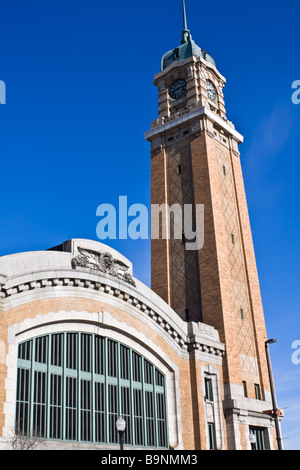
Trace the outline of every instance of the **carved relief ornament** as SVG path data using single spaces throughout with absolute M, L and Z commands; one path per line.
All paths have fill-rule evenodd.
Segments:
M 131 285 L 135 287 L 136 285 L 134 279 L 128 271 L 129 267 L 121 261 L 113 257 L 111 253 L 105 252 L 98 252 L 90 250 L 85 249 L 78 247 L 80 254 L 72 259 L 72 268 L 75 269 L 78 267 L 86 268 L 95 271 L 101 272 L 116 277 L 121 280 L 126 282 Z

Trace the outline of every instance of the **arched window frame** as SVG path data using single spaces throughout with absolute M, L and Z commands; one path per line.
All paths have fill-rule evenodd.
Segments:
M 18 353 L 18 366 L 16 420 L 17 431 L 26 434 L 35 433 L 42 438 L 116 445 L 118 441 L 115 423 L 121 413 L 127 422 L 125 444 L 141 447 L 167 448 L 168 438 L 166 408 L 166 388 L 165 377 L 159 369 L 138 352 L 116 340 L 90 333 L 68 331 L 51 333 L 33 338 L 19 344 Z M 133 361 L 140 361 L 139 370 Z M 140 377 L 135 373 L 140 370 Z M 102 362 L 97 361 L 98 355 Z

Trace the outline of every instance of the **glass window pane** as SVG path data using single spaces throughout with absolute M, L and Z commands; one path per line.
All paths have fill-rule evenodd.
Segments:
M 212 379 L 208 378 L 205 378 L 205 396 L 206 400 L 211 401 L 213 401 L 213 392 L 212 383 Z
M 61 439 L 62 435 L 62 425 L 61 421 L 62 415 L 62 376 L 58 375 L 51 374 L 50 379 L 50 427 L 49 432 L 50 438 Z
M 99 336 L 95 336 L 95 373 L 100 375 L 104 375 L 105 371 L 104 367 L 105 363 L 105 339 Z
M 51 365 L 57 366 L 61 367 L 62 363 L 62 357 L 63 357 L 62 353 L 63 335 L 61 334 L 53 334 L 51 338 Z
M 112 443 L 117 443 L 118 441 L 118 437 L 116 427 L 116 422 L 118 418 L 118 401 L 117 386 L 113 385 L 108 385 L 108 412 L 109 434 L 109 442 Z
M 166 437 L 166 431 L 165 410 L 165 399 L 164 394 L 160 393 L 157 393 L 156 397 L 157 409 L 157 422 L 158 434 L 157 438 L 158 442 L 158 447 L 165 447 L 167 446 Z
M 91 370 L 91 335 L 85 334 L 81 334 L 81 370 L 86 372 L 90 372 Z
M 117 345 L 116 341 L 108 340 L 108 366 L 108 375 L 111 377 L 116 377 L 117 375 Z
M 91 382 L 86 380 L 81 380 L 81 437 L 81 441 L 91 441 L 91 423 L 92 425 L 91 416 Z
M 78 335 L 75 333 L 68 333 L 67 335 L 66 356 L 67 364 L 66 362 L 66 367 L 70 369 L 74 369 L 74 371 L 77 367 L 77 339 Z
M 77 379 L 72 377 L 67 377 L 66 380 L 66 423 L 65 432 L 67 440 L 77 440 Z
M 120 375 L 121 379 L 129 380 L 130 376 L 130 349 L 122 345 L 120 345 Z
M 216 449 L 215 434 L 215 427 L 214 423 L 208 423 L 208 427 L 209 441 L 209 448 L 210 450 L 214 450 Z
M 29 361 L 31 357 L 30 352 L 31 354 L 31 342 L 29 341 L 20 344 L 18 348 L 18 359 L 28 360 Z
M 141 360 L 141 356 L 136 353 L 133 350 L 132 354 L 132 358 L 133 376 L 133 380 L 137 382 L 141 382 L 141 365 L 142 361 Z
M 33 426 L 32 435 L 39 437 L 45 437 L 45 418 L 46 412 L 45 414 L 46 408 L 46 373 L 38 371 L 35 371 L 34 376 L 34 390 L 33 413 Z
M 155 445 L 155 441 L 154 420 L 154 411 L 153 396 L 153 392 L 147 391 L 146 390 L 145 397 L 146 421 L 146 430 L 147 434 L 146 439 L 148 447 L 149 446 L 153 446 Z
M 47 361 L 47 339 L 49 339 L 45 336 L 34 339 L 36 340 L 35 341 L 35 362 L 42 363 L 44 363 L 44 365 Z
M 17 372 L 17 386 L 16 409 L 16 433 L 22 435 L 27 435 L 28 431 L 29 419 L 29 401 L 30 371 L 27 369 L 23 369 L 19 368 Z
M 134 414 L 134 441 L 136 445 L 144 445 L 143 426 L 142 402 L 142 392 L 143 391 L 134 389 L 133 392 Z
M 146 360 L 144 362 L 144 371 L 145 383 L 150 384 L 154 383 L 153 382 L 153 365 Z
M 121 387 L 121 415 L 126 422 L 126 426 L 124 436 L 124 443 L 126 444 L 130 444 L 132 443 L 131 434 L 131 412 L 130 393 L 130 389 L 127 387 Z
M 96 381 L 95 386 L 95 438 L 96 442 L 100 442 L 102 443 L 106 442 L 106 429 L 105 406 L 105 392 L 104 383 L 97 383 Z

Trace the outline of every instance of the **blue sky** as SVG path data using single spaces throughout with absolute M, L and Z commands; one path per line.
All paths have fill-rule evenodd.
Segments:
M 150 159 L 149 146 L 143 135 L 157 116 L 157 91 L 153 84 L 153 76 L 160 71 L 160 61 L 164 53 L 180 44 L 182 25 L 181 0 L 121 1 L 107 2 L 96 0 L 0 0 L 0 79 L 6 83 L 6 105 L 0 105 L 0 159 L 1 165 L 0 206 L 0 256 L 17 252 L 48 249 L 70 238 L 88 238 L 96 240 L 96 208 L 103 203 L 118 205 L 118 196 L 127 195 L 129 204 L 138 203 L 150 206 Z M 299 40 L 299 0 L 256 0 L 241 3 L 235 0 L 208 2 L 186 0 L 188 26 L 196 43 L 214 57 L 218 70 L 228 79 L 224 90 L 227 115 L 246 139 L 240 150 L 268 335 L 278 340 L 270 348 L 279 407 L 285 408 L 285 417 L 282 427 L 285 449 L 300 449 L 300 366 L 292 363 L 292 341 L 300 340 L 299 289 L 300 282 L 299 163 L 300 106 L 292 103 L 292 82 L 300 79 Z M 128 240 L 107 241 L 133 262 L 135 276 L 150 285 L 150 244 L 148 240 Z

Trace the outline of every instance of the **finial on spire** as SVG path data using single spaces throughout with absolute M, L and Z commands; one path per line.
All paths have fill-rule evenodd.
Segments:
M 190 38 L 191 40 L 191 36 L 189 31 L 187 27 L 186 11 L 185 4 L 185 0 L 182 0 L 183 16 L 183 30 L 181 40 L 181 44 L 187 43 Z
M 187 26 L 186 13 L 185 4 L 185 0 L 182 0 L 183 14 L 183 24 L 184 30 L 187 30 Z

